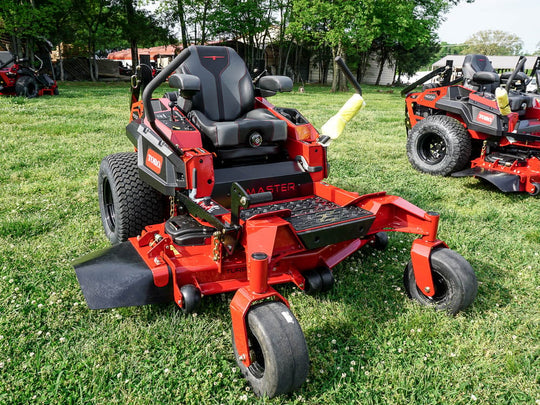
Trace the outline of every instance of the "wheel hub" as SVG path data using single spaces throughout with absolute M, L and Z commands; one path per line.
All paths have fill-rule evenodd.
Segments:
M 105 178 L 102 185 L 103 189 L 104 215 L 107 225 L 112 232 L 116 231 L 115 230 L 115 222 L 116 224 L 115 215 L 115 210 L 112 192 L 108 178 Z
M 433 133 L 426 133 L 422 138 L 418 144 L 418 153 L 424 161 L 429 164 L 434 165 L 441 162 L 446 155 L 446 144 L 443 138 L 437 134 Z

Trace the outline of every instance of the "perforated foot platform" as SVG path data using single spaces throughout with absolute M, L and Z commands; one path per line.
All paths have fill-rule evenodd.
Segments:
M 316 196 L 310 198 L 263 205 L 241 211 L 241 218 L 245 220 L 256 215 L 285 210 L 290 210 L 290 217 L 283 218 L 291 224 L 306 247 L 310 249 L 324 246 L 362 237 L 366 235 L 375 218 L 374 214 L 361 208 L 354 206 L 343 207 L 320 197 Z

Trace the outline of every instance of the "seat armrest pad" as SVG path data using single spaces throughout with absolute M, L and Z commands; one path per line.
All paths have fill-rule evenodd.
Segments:
M 270 76 L 264 76 L 260 78 L 258 82 L 258 86 L 261 90 L 275 92 L 290 92 L 293 87 L 293 83 L 291 79 L 287 76 L 268 75 Z
M 498 81 L 499 81 L 499 76 L 498 74 L 494 72 L 484 71 L 479 71 L 474 73 L 473 77 L 473 81 L 480 84 L 487 84 L 494 83 Z
M 175 73 L 169 77 L 169 87 L 180 89 L 182 91 L 194 92 L 200 90 L 200 80 L 198 76 L 187 74 Z

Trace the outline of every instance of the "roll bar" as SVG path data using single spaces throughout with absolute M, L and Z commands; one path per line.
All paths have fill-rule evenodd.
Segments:
M 145 117 L 153 130 L 168 147 L 182 155 L 183 153 L 163 132 L 156 124 L 154 111 L 151 103 L 153 91 L 158 87 L 190 56 L 191 52 L 187 47 L 168 65 L 145 86 L 142 97 Z
M 144 111 L 146 118 L 154 130 L 155 116 L 154 111 L 151 105 L 151 101 L 153 92 L 160 85 L 190 56 L 191 52 L 187 47 L 169 64 L 157 75 L 148 84 L 144 89 L 142 97 L 144 109 Z

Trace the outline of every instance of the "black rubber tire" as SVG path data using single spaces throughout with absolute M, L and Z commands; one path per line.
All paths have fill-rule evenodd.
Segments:
M 114 244 L 124 242 L 129 238 L 139 235 L 145 226 L 162 222 L 165 218 L 167 202 L 165 197 L 140 179 L 137 164 L 137 154 L 132 152 L 109 155 L 103 159 L 98 173 L 98 196 L 102 223 L 107 238 Z
M 450 314 L 454 315 L 470 306 L 476 297 L 478 285 L 475 273 L 470 264 L 458 253 L 446 248 L 438 248 L 433 251 L 430 257 L 430 261 L 432 268 L 432 275 L 436 292 L 433 297 L 427 297 L 417 286 L 411 261 L 406 266 L 403 279 L 406 292 L 409 297 L 426 306 L 434 306 L 436 309 L 448 312 Z
M 322 279 L 322 283 L 321 292 L 325 292 L 330 291 L 333 287 L 335 283 L 335 280 L 332 271 L 327 267 L 321 267 L 317 269 Z
M 463 169 L 470 161 L 472 147 L 470 137 L 467 131 L 461 123 L 454 118 L 443 115 L 429 116 L 417 123 L 411 130 L 407 139 L 407 152 L 408 158 L 411 164 L 416 170 L 433 175 L 437 175 L 446 176 L 456 171 Z
M 534 191 L 530 192 L 529 194 L 532 196 L 536 196 L 540 194 L 540 183 L 531 183 L 533 184 L 535 188 Z
M 16 96 L 20 96 L 30 98 L 35 98 L 38 94 L 38 87 L 36 79 L 31 76 L 25 75 L 18 78 L 15 85 L 15 92 Z
M 370 246 L 375 249 L 381 251 L 385 251 L 388 246 L 389 242 L 389 238 L 387 232 L 379 232 L 374 235 L 374 237 L 370 243 Z
M 298 322 L 286 305 L 281 302 L 264 302 L 250 308 L 246 318 L 251 359 L 252 363 L 247 369 L 239 359 L 233 336 L 233 348 L 236 360 L 242 373 L 252 387 L 255 394 L 259 396 L 266 396 L 270 398 L 293 391 L 301 386 L 306 380 L 309 369 L 309 358 L 305 338 Z
M 185 314 L 189 314 L 195 312 L 199 307 L 201 299 L 201 293 L 199 289 L 192 284 L 186 284 L 179 289 L 182 295 L 183 304 L 181 308 Z
M 53 95 L 59 95 L 59 89 L 57 88 L 56 87 L 53 91 Z
M 322 279 L 320 273 L 316 270 L 309 270 L 305 272 L 304 271 L 303 275 L 305 279 L 305 287 L 304 292 L 309 295 L 314 295 L 321 291 L 322 285 Z

